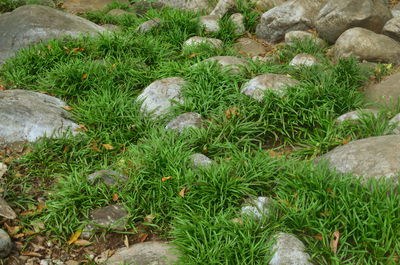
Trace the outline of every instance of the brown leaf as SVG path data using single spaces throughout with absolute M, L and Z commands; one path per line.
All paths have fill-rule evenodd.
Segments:
M 112 196 L 112 200 L 115 202 L 119 199 L 119 195 L 116 193 L 115 192 Z
M 52 46 L 49 44 L 48 43 L 47 48 L 48 50 L 52 50 Z
M 83 246 L 87 246 L 92 244 L 91 242 L 86 240 L 80 239 L 79 239 L 74 242 L 73 243 L 74 245 Z
M 169 176 L 167 177 L 163 177 L 161 180 L 164 182 L 172 178 L 173 177 Z
M 127 236 L 125 234 L 124 240 L 124 244 L 126 248 L 129 248 L 129 241 Z
M 6 88 L 2 85 L 0 85 L 0 91 L 4 91 L 5 89 Z
M 74 107 L 66 106 L 64 107 L 63 108 L 63 109 L 69 111 L 74 109 Z
M 182 189 L 181 190 L 179 193 L 179 196 L 183 198 L 185 196 L 186 188 L 184 188 Z
M 317 240 L 322 241 L 323 239 L 323 235 L 321 234 L 316 234 L 318 235 L 314 235 L 314 238 Z
M 340 236 L 340 232 L 338 231 L 334 231 L 336 232 L 333 232 L 331 241 L 330 243 L 331 251 L 335 254 L 337 253 L 338 245 Z
M 275 150 L 271 150 L 268 152 L 269 156 L 270 156 L 274 158 L 281 158 L 282 156 L 283 155 L 279 152 L 273 151 Z
M 240 116 L 239 112 L 239 108 L 235 107 L 230 107 L 232 108 L 228 108 L 225 112 L 225 116 L 227 119 L 231 119 L 233 117 L 238 117 Z
M 38 212 L 42 212 L 46 207 L 46 204 L 43 202 L 39 202 L 37 206 L 37 210 Z
M 88 74 L 83 74 L 81 78 L 83 80 L 87 79 L 88 78 Z
M 148 223 L 152 223 L 152 221 L 157 217 L 155 215 L 151 214 L 147 215 L 144 219 L 144 222 Z
M 192 54 L 187 57 L 190 59 L 199 55 L 195 53 Z
M 108 144 L 102 144 L 103 147 L 107 150 L 113 150 L 114 148 L 112 145 Z
M 147 239 L 148 235 L 147 233 L 141 233 L 143 234 L 139 234 L 138 236 L 138 240 L 141 244 L 142 243 Z
M 76 53 L 84 51 L 84 48 L 73 48 L 71 51 L 71 52 Z
M 80 124 L 79 123 L 79 128 L 75 129 L 77 131 L 88 131 L 88 129 L 84 126 L 86 125 Z
M 346 137 L 345 139 L 341 140 L 341 143 L 345 145 L 346 144 L 348 144 L 351 140 L 351 136 Z
M 93 144 L 93 146 L 92 144 L 90 148 L 95 151 L 100 152 L 104 152 L 98 148 L 97 145 Z
M 10 226 L 6 223 L 4 223 L 4 225 L 7 230 L 8 234 L 10 234 L 12 236 L 18 233 L 22 227 L 23 226 Z
M 22 252 L 21 255 L 24 256 L 41 257 L 42 255 L 40 254 L 35 252 L 29 251 L 25 251 L 27 252 Z
M 77 231 L 71 235 L 70 239 L 67 242 L 67 244 L 71 245 L 72 244 L 77 241 L 80 236 L 82 232 L 83 231 L 79 230 Z

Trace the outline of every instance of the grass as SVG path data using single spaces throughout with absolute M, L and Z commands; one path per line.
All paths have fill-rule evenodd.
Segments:
M 129 213 L 128 230 L 142 226 L 162 237 L 172 239 L 182 252 L 182 264 L 266 264 L 271 257 L 271 239 L 278 230 L 293 233 L 303 241 L 315 264 L 394 264 L 400 252 L 399 235 L 400 228 L 399 189 L 387 183 L 363 185 L 353 177 L 340 175 L 327 169 L 325 165 L 314 166 L 309 160 L 351 140 L 387 134 L 390 127 L 388 120 L 396 113 L 383 109 L 377 117 L 365 115 L 359 122 L 337 125 L 335 119 L 342 114 L 363 107 L 362 86 L 371 74 L 380 79 L 383 72 L 363 71 L 353 58 L 332 63 L 324 50 L 307 41 L 278 48 L 274 62 L 256 63 L 249 61 L 249 65 L 241 74 L 228 74 L 214 64 L 201 64 L 196 67 L 191 66 L 209 57 L 219 55 L 237 55 L 232 46 L 237 37 L 227 15 L 221 22 L 222 32 L 211 34 L 201 31 L 196 24 L 198 14 L 167 9 L 150 11 L 145 16 L 126 16 L 115 18 L 105 14 L 112 8 L 129 8 L 114 4 L 105 10 L 86 14 L 87 18 L 99 23 L 116 23 L 122 31 L 98 37 L 44 43 L 22 51 L 0 69 L 0 78 L 8 89 L 19 88 L 42 91 L 63 99 L 71 106 L 74 119 L 86 128 L 85 134 L 59 139 L 44 139 L 32 145 L 31 152 L 9 163 L 11 168 L 7 175 L 4 195 L 14 208 L 24 211 L 36 204 L 38 195 L 46 198 L 46 209 L 33 216 L 22 216 L 19 223 L 28 229 L 35 227 L 35 222 L 44 222 L 42 233 L 62 242 L 87 223 L 90 211 L 113 203 L 113 194 L 119 194 L 118 203 L 123 204 Z M 153 81 L 172 76 L 183 77 L 187 82 L 183 95 L 185 102 L 174 107 L 169 115 L 156 119 L 150 119 L 141 113 L 139 103 L 134 100 L 140 92 Z M 260 103 L 240 93 L 243 83 L 262 73 L 288 74 L 302 83 L 288 91 L 284 98 L 268 92 Z M 242 224 L 232 221 L 240 215 L 240 208 L 246 198 L 269 196 L 277 202 L 272 214 L 259 222 L 242 216 Z M 207 127 L 199 130 L 189 130 L 179 135 L 164 129 L 166 122 L 178 115 L 189 111 L 198 112 L 206 118 Z M 130 176 L 126 184 L 110 186 L 90 184 L 86 176 L 99 169 L 112 169 Z M 185 40 L 195 35 L 221 38 L 225 43 L 220 51 L 206 46 L 184 50 L 182 45 Z M 294 68 L 287 64 L 297 53 L 310 53 L 320 59 L 321 65 L 309 68 Z M 211 168 L 192 169 L 189 156 L 195 152 L 204 154 L 218 163 Z M 140 35 L 134 30 L 141 22 L 158 16 L 165 21 L 161 27 Z M 241 2 L 237 9 L 245 14 L 247 28 L 253 31 L 257 14 Z M 329 247 L 333 231 L 341 232 L 339 251 L 335 255 Z M 292 150 L 288 155 L 280 157 L 283 150 Z M 150 214 L 155 218 L 150 222 L 145 220 Z M 113 149 L 105 148 L 104 144 L 112 145 Z M 178 194 L 184 189 L 184 198 Z

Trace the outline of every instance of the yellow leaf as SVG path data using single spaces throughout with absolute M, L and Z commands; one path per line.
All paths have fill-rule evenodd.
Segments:
M 225 116 L 228 120 L 229 119 L 235 116 L 239 117 L 240 116 L 239 112 L 239 108 L 235 107 L 231 107 L 233 108 L 228 108 L 225 112 Z
M 108 144 L 102 144 L 103 147 L 108 150 L 113 150 L 114 148 L 112 145 Z
M 114 202 L 118 200 L 119 199 L 119 195 L 116 193 L 114 193 L 112 197 L 112 199 Z
M 75 109 L 73 107 L 67 106 L 65 107 L 63 107 L 63 109 L 69 111 Z
M 144 222 L 148 223 L 152 223 L 152 221 L 157 217 L 155 215 L 151 214 L 147 215 L 144 219 Z
M 125 234 L 124 240 L 124 244 L 126 248 L 129 248 L 129 241 L 127 236 Z
M 77 231 L 71 235 L 70 239 L 67 242 L 67 244 L 71 245 L 72 244 L 77 241 L 80 236 L 82 232 L 83 231 L 79 230 Z
M 81 78 L 83 80 L 87 79 L 88 75 L 89 74 L 83 74 Z
M 169 176 L 167 177 L 163 177 L 161 180 L 164 182 L 172 178 L 173 177 Z
M 195 53 L 192 54 L 187 57 L 190 59 L 199 55 Z
M 186 188 L 184 188 L 182 189 L 181 190 L 179 193 L 179 196 L 183 198 L 185 196 Z

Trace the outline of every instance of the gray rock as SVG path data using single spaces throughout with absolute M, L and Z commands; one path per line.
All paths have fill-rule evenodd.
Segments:
M 327 46 L 327 44 L 325 41 L 309 32 L 305 31 L 290 31 L 285 34 L 285 43 L 288 45 L 293 45 L 295 44 L 295 40 L 302 40 L 309 39 L 311 40 L 320 47 L 323 48 Z
M 39 42 L 61 37 L 68 36 L 75 38 L 83 34 L 94 35 L 105 31 L 105 29 L 83 18 L 54 9 L 49 7 L 37 5 L 26 5 L 18 8 L 11 12 L 0 15 L 0 65 L 8 58 L 14 56 L 17 51 L 22 48 Z
M 109 15 L 117 16 L 128 15 L 135 15 L 135 13 L 129 12 L 122 9 L 113 9 L 109 11 L 106 13 Z
M 400 41 L 400 16 L 398 16 L 391 19 L 384 25 L 382 33 L 397 41 Z
M 315 19 L 319 11 L 328 0 L 293 0 L 284 3 L 281 5 L 271 9 L 263 14 L 259 23 L 256 29 L 256 35 L 261 38 L 266 39 L 268 42 L 275 43 L 282 41 L 287 32 L 298 30 L 307 30 L 313 28 Z
M 393 17 L 396 17 L 400 16 L 400 10 L 395 10 L 393 9 L 392 8 L 391 13 Z
M 284 3 L 288 1 L 289 0 L 255 0 L 254 2 L 256 10 L 267 11 L 267 10 L 283 4 Z
M 206 16 L 201 16 L 199 20 L 199 26 L 204 28 L 206 32 L 217 32 L 220 30 L 219 21 L 220 17 L 216 15 L 208 15 Z
M 14 211 L 4 199 L 0 198 L 0 216 L 1 216 L 8 219 L 15 219 L 17 216 L 15 212 Z
M 0 258 L 4 258 L 7 257 L 10 253 L 12 248 L 12 244 L 11 239 L 8 234 L 4 230 L 0 229 Z
M 172 130 L 177 131 L 181 133 L 186 129 L 190 128 L 194 128 L 195 129 L 203 127 L 203 118 L 200 114 L 192 112 L 188 112 L 190 113 L 186 113 L 182 114 L 175 118 L 167 124 L 165 128 L 169 130 Z
M 108 265 L 119 265 L 123 264 L 138 265 L 169 265 L 176 264 L 179 259 L 179 255 L 178 251 L 174 247 L 174 246 L 168 243 L 155 241 L 148 241 L 150 242 L 139 243 L 132 246 L 128 248 L 124 248 L 117 251 L 105 264 Z
M 216 15 L 220 17 L 224 16 L 227 12 L 236 6 L 236 0 L 219 0 L 219 1 L 215 7 L 210 14 L 211 15 Z
M 163 23 L 163 20 L 159 18 L 154 18 L 144 22 L 137 27 L 136 31 L 141 33 L 145 33 L 148 32 L 154 28 L 157 27 Z
M 6 90 L 0 92 L 0 143 L 7 144 L 26 141 L 33 142 L 42 137 L 62 137 L 64 132 L 70 132 L 75 136 L 80 125 L 78 125 L 71 121 L 69 113 L 63 109 L 66 105 L 64 102 L 54 97 L 36 92 L 24 90 Z
M 400 80 L 400 73 L 395 73 L 388 76 L 383 79 L 380 83 L 374 84 L 368 87 L 365 91 L 365 99 L 367 103 L 382 105 L 395 109 L 397 104 L 399 103 L 400 92 L 400 88 L 399 84 Z
M 62 1 L 63 5 L 63 8 L 67 11 L 74 14 L 87 12 L 88 11 L 96 11 L 105 9 L 108 5 L 115 1 L 113 0 L 89 0 L 91 1 L 85 0 L 64 0 Z M 129 3 L 129 0 L 116 0 L 116 2 L 125 3 Z
M 353 141 L 345 145 L 337 147 L 331 151 L 319 158 L 317 162 L 326 160 L 331 168 L 341 173 L 351 173 L 356 176 L 365 179 L 375 178 L 378 179 L 383 177 L 384 178 L 390 179 L 398 176 L 400 171 L 400 149 L 400 135 L 389 135 L 385 136 L 372 137 L 364 139 Z
M 186 47 L 196 46 L 204 43 L 212 46 L 216 49 L 221 49 L 223 45 L 223 43 L 221 40 L 214 38 L 210 38 L 194 36 L 190 38 L 184 42 L 183 46 Z
M 0 180 L 7 171 L 7 167 L 6 164 L 0 162 Z
M 241 208 L 241 214 L 244 215 L 255 218 L 255 219 L 260 220 L 264 217 L 267 217 L 270 213 L 273 206 L 273 200 L 267 197 L 257 197 L 257 198 L 250 200 L 249 199 L 247 203 L 246 201 L 246 205 Z
M 266 91 L 272 91 L 276 93 L 281 96 L 284 96 L 286 93 L 286 89 L 293 86 L 300 84 L 300 82 L 285 75 L 277 74 L 263 74 L 252 79 L 245 83 L 242 88 L 241 93 L 242 93 L 259 101 L 263 99 Z
M 242 37 L 237 40 L 233 47 L 240 54 L 246 55 L 251 57 L 256 56 L 261 56 L 265 54 L 268 50 L 266 44 L 265 44 L 260 40 L 255 40 L 251 38 Z
M 209 10 L 212 8 L 209 0 L 158 0 L 158 2 L 162 3 L 170 7 L 185 10 L 191 10 L 198 11 L 205 10 Z
M 116 184 L 123 183 L 125 183 L 128 179 L 128 177 L 118 172 L 110 170 L 100 170 L 93 173 L 88 176 L 88 181 L 94 184 L 100 183 L 104 183 L 107 186 L 112 186 Z
M 149 10 L 155 9 L 156 10 L 160 10 L 164 8 L 165 6 L 165 4 L 158 2 L 151 2 L 143 1 L 139 1 L 131 4 L 129 7 L 134 9 L 136 14 L 142 15 L 146 14 Z
M 205 62 L 217 62 L 222 68 L 222 69 L 227 71 L 233 74 L 239 74 L 241 71 L 241 67 L 245 67 L 249 65 L 247 61 L 244 59 L 238 57 L 232 56 L 215 56 L 202 61 Z
M 361 60 L 364 60 L 372 62 L 395 63 L 396 64 L 400 62 L 400 44 L 387 36 L 375 33 L 369 30 L 361 28 L 353 28 L 344 32 L 338 39 L 334 47 L 334 51 L 336 58 L 344 58 L 353 56 Z
M 230 16 L 230 20 L 232 21 L 235 26 L 235 33 L 239 35 L 243 35 L 245 33 L 246 29 L 244 23 L 244 16 L 240 13 L 235 13 Z
M 183 87 L 187 82 L 181 78 L 175 77 L 167 78 L 155 81 L 145 88 L 141 94 L 137 98 L 137 100 L 142 101 L 141 112 L 149 114 L 153 114 L 156 116 L 160 116 L 167 113 L 172 105 L 174 104 L 173 101 L 183 103 L 184 101 L 181 95 L 181 91 Z
M 363 115 L 365 115 L 370 114 L 375 116 L 376 118 L 378 114 L 378 111 L 373 109 L 361 109 L 363 110 L 352 111 L 344 114 L 338 117 L 336 120 L 337 123 L 341 123 L 351 121 L 357 121 L 361 119 Z
M 273 257 L 269 263 L 269 265 L 313 265 L 310 261 L 310 256 L 305 251 L 305 247 L 303 243 L 299 239 L 293 235 L 285 233 L 280 232 L 275 236 L 276 242 L 273 246 L 272 249 L 274 253 Z
M 318 64 L 318 60 L 313 56 L 309 54 L 302 53 L 295 56 L 289 63 L 290 66 L 295 66 L 297 67 L 302 66 L 309 67 Z
M 316 20 L 316 29 L 321 37 L 331 43 L 335 42 L 342 33 L 351 28 L 358 27 L 365 28 L 377 33 L 381 33 L 382 28 L 388 20 L 392 18 L 389 8 L 384 4 L 382 0 L 364 0 L 360 2 L 359 0 L 329 0 L 325 6 L 320 11 Z
M 118 25 L 110 24 L 104 24 L 100 26 L 102 26 L 102 27 L 110 32 L 117 32 L 121 30 L 121 29 Z
M 215 162 L 206 156 L 200 153 L 195 153 L 189 157 L 191 161 L 194 170 L 195 169 L 204 168 L 208 168 L 212 165 L 216 163 Z
M 394 127 L 392 131 L 393 134 L 400 135 L 400 113 L 396 115 L 389 121 L 389 124 L 393 126 Z

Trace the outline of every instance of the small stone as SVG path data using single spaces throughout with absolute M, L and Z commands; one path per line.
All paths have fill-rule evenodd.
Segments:
M 241 73 L 241 67 L 245 67 L 249 65 L 247 61 L 244 59 L 238 57 L 232 56 L 215 56 L 202 61 L 205 62 L 216 62 L 220 65 L 222 69 L 228 71 L 228 72 L 233 74 L 237 74 Z
M 156 10 L 160 10 L 165 7 L 165 4 L 158 2 L 151 2 L 143 1 L 139 1 L 130 5 L 129 7 L 134 9 L 136 14 L 142 15 L 146 14 L 149 10 L 155 9 Z
M 146 33 L 150 31 L 154 28 L 157 27 L 163 23 L 163 20 L 159 18 L 153 18 L 140 24 L 136 30 L 138 32 L 142 33 Z
M 386 35 L 393 39 L 397 41 L 400 41 L 400 16 L 397 16 L 387 21 L 383 28 L 382 34 Z
M 0 162 L 0 177 L 1 179 L 6 172 L 7 172 L 7 168 L 6 164 Z
M 188 113 L 186 113 L 182 114 L 175 118 L 167 124 L 165 128 L 169 130 L 173 130 L 177 131 L 181 134 L 185 129 L 192 128 L 197 129 L 203 127 L 203 118 L 200 114 L 192 112 Z
M 393 126 L 394 127 L 392 131 L 392 133 L 396 135 L 400 135 L 400 113 L 396 115 L 389 121 L 389 124 Z
M 267 197 L 258 197 L 252 200 L 248 200 L 247 205 L 242 207 L 241 210 L 241 214 L 244 215 L 248 216 L 253 217 L 258 220 L 259 220 L 269 215 L 272 207 L 272 199 L 271 199 Z
M 240 13 L 235 13 L 230 16 L 230 20 L 232 21 L 235 26 L 235 33 L 239 35 L 243 35 L 245 33 L 246 29 L 244 23 L 244 16 Z
M 65 262 L 65 265 L 80 265 L 81 263 L 77 261 L 71 260 L 69 260 Z
M 111 32 L 117 32 L 121 30 L 122 29 L 118 26 L 113 24 L 104 24 L 100 26 L 102 26 L 102 27 Z
M 0 229 L 0 258 L 4 258 L 8 256 L 10 253 L 12 248 L 12 244 L 10 236 L 4 230 Z
M 242 37 L 237 40 L 233 47 L 240 54 L 244 54 L 251 57 L 257 56 L 264 55 L 268 50 L 265 43 L 264 43 L 260 40 L 258 41 L 251 38 Z
M 318 60 L 313 56 L 308 54 L 303 53 L 297 55 L 290 61 L 289 65 L 298 67 L 301 66 L 310 67 L 314 65 L 318 64 Z
M 293 235 L 285 233 L 279 232 L 275 237 L 276 241 L 272 248 L 274 255 L 268 265 L 313 265 L 310 261 L 310 256 L 305 251 L 305 247 L 303 243 L 299 239 Z
M 209 168 L 211 165 L 215 164 L 215 162 L 206 156 L 200 153 L 195 153 L 189 157 L 192 163 L 193 169 L 205 168 Z
M 14 211 L 4 199 L 0 198 L 0 216 L 1 216 L 8 219 L 15 219 L 17 216 L 15 212 Z
M 300 40 L 299 41 L 308 39 L 312 40 L 315 44 L 322 48 L 326 47 L 327 45 L 327 43 L 325 41 L 311 33 L 306 31 L 290 31 L 285 34 L 285 43 L 288 45 L 292 46 L 295 44 L 296 40 Z
M 219 21 L 220 17 L 216 15 L 210 15 L 206 16 L 201 16 L 200 18 L 199 25 L 200 27 L 204 27 L 205 31 L 210 32 L 216 33 L 217 32 L 220 30 Z
M 128 15 L 135 15 L 134 13 L 126 11 L 122 9 L 113 9 L 109 11 L 106 13 L 109 15 L 117 16 Z
M 120 183 L 126 182 L 128 179 L 128 177 L 122 174 L 115 171 L 109 170 L 100 170 L 93 173 L 88 176 L 88 181 L 94 184 L 96 184 L 100 182 L 105 184 L 105 185 L 110 187 L 111 186 Z
M 213 10 L 210 14 L 211 15 L 216 15 L 220 17 L 222 17 L 230 10 L 236 6 L 236 0 L 219 0 L 219 1 Z
M 214 38 L 210 38 L 194 36 L 190 38 L 184 42 L 183 46 L 186 47 L 196 46 L 202 44 L 208 44 L 212 46 L 216 49 L 221 49 L 223 45 L 223 43 L 221 40 Z
M 364 115 L 370 114 L 376 117 L 377 117 L 378 113 L 378 111 L 373 109 L 361 109 L 363 110 L 352 111 L 344 114 L 338 117 L 336 120 L 337 123 L 342 123 L 346 121 L 356 121 L 360 120 L 363 116 Z

